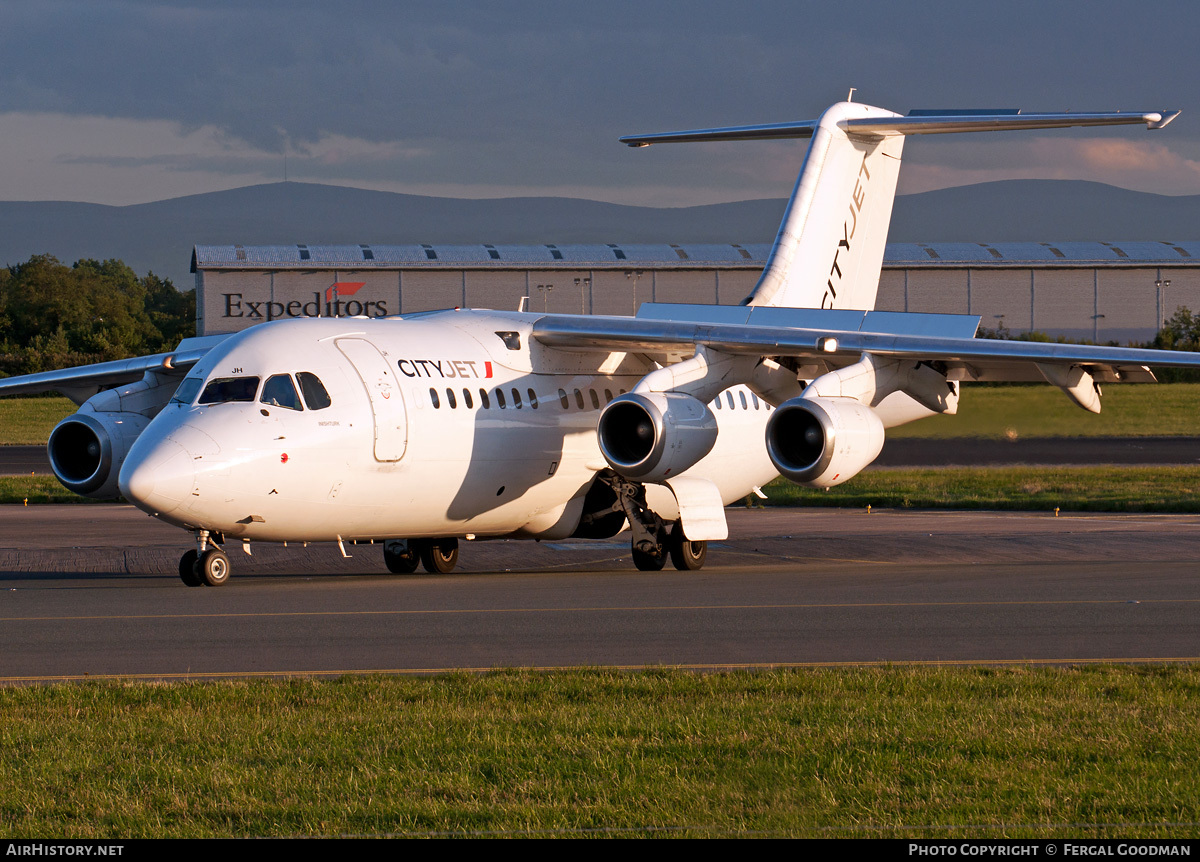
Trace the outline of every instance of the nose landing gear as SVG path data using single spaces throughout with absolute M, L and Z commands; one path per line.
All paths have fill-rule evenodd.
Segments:
M 181 557 L 179 565 L 179 574 L 182 581 L 189 587 L 208 586 L 220 586 L 227 582 L 231 574 L 230 561 L 218 544 L 223 538 L 216 534 L 212 534 L 205 530 L 201 530 L 196 532 L 198 548 L 187 552 Z

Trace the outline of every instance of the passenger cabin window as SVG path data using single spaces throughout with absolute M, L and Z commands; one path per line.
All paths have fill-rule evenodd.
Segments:
M 505 397 L 502 389 L 497 388 L 496 393 L 496 398 L 499 409 L 506 409 L 506 404 Z
M 604 391 L 605 399 L 607 403 L 611 403 L 614 397 L 610 389 L 605 388 Z
M 729 409 L 735 409 L 735 406 L 732 391 L 726 391 L 725 394 L 727 402 Z
M 194 401 L 203 384 L 203 379 L 199 377 L 190 377 L 184 379 L 172 397 L 170 402 L 189 405 Z
M 522 404 L 521 397 L 519 391 L 515 386 L 511 390 L 514 405 L 517 409 L 521 409 L 523 405 Z
M 438 394 L 436 389 L 430 388 L 429 392 L 432 405 L 435 409 L 440 407 L 440 402 Z
M 446 388 L 446 394 L 448 406 L 452 409 L 457 409 L 457 403 L 454 391 L 450 388 Z
M 565 390 L 560 388 L 558 391 L 560 402 L 564 410 L 570 410 L 570 402 Z
M 596 391 L 593 389 L 589 389 L 589 393 L 591 402 L 594 409 L 599 409 L 600 405 L 598 397 Z
M 467 409 L 473 409 L 473 402 L 472 395 L 469 389 L 465 388 L 463 390 L 463 398 L 465 405 Z
M 747 399 L 744 392 L 739 392 L 739 397 L 743 411 L 748 409 Z
M 239 377 L 235 378 L 219 378 L 211 380 L 205 387 L 199 400 L 199 404 L 212 404 L 236 402 L 253 402 L 258 389 L 260 378 L 256 377 Z
M 272 406 L 301 411 L 303 407 L 290 375 L 286 374 L 270 376 L 263 387 L 260 402 Z
M 574 394 L 578 409 L 583 410 L 585 409 L 585 406 L 583 396 L 579 389 L 574 389 Z
M 535 391 L 531 388 L 527 389 L 528 400 L 530 405 L 532 409 L 538 409 L 538 402 L 537 397 Z
M 490 409 L 490 403 L 489 396 L 486 390 L 480 387 L 479 392 L 481 405 L 483 409 Z
M 321 380 L 314 374 L 310 372 L 298 372 L 296 376 L 305 402 L 309 410 L 320 410 L 331 406 L 331 399 Z

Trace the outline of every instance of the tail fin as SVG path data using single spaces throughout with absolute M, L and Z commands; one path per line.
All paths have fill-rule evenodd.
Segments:
M 1179 112 L 1022 114 L 1018 111 L 921 111 L 905 116 L 860 103 L 842 102 L 829 107 L 817 121 L 690 131 L 620 138 L 622 142 L 638 147 L 661 142 L 813 138 L 762 276 L 745 305 L 870 310 L 874 307 L 905 135 L 1145 123 L 1149 129 L 1165 127 Z

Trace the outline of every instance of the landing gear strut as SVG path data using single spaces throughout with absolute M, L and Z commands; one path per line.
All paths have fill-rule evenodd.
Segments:
M 198 547 L 183 554 L 179 564 L 179 574 L 182 581 L 189 587 L 208 586 L 220 586 L 228 581 L 231 571 L 229 559 L 219 545 L 223 538 L 220 534 L 212 534 L 205 530 L 201 530 L 196 533 Z
M 612 488 L 617 500 L 613 507 L 614 511 L 623 511 L 632 531 L 631 553 L 635 566 L 642 571 L 660 571 L 669 557 L 675 569 L 686 571 L 698 570 L 704 565 L 707 552 L 707 542 L 691 542 L 686 539 L 681 520 L 669 525 L 646 505 L 645 485 L 627 480 L 615 474 L 600 479 Z

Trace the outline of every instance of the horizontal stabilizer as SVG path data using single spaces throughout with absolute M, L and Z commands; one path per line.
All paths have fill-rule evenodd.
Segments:
M 804 121 L 788 123 L 727 127 L 621 137 L 619 141 L 631 147 L 646 147 L 653 143 L 674 142 L 679 143 L 748 140 L 765 140 L 811 138 L 817 126 L 817 121 Z
M 1081 127 L 1110 125 L 1145 124 L 1148 129 L 1162 129 L 1177 117 L 1181 111 L 1074 113 L 1070 112 L 1021 114 L 1017 109 L 1000 109 L 980 113 L 955 110 L 915 110 L 906 116 L 846 118 L 836 124 L 849 134 L 889 136 Z M 675 143 L 812 138 L 819 121 L 798 121 L 787 123 L 723 127 L 620 137 L 619 141 L 631 147 L 644 147 L 656 143 Z

